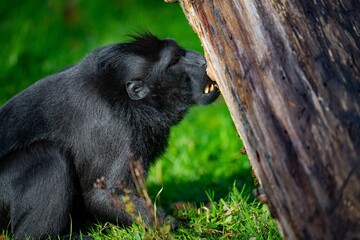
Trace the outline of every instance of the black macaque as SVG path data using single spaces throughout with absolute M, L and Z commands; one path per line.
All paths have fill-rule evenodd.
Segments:
M 0 108 L 0 229 L 9 229 L 16 239 L 23 239 L 27 236 L 33 239 L 55 238 L 59 235 L 69 234 L 69 227 L 80 226 L 91 217 L 125 226 L 133 223 L 133 218 L 123 209 L 115 207 L 112 199 L 106 190 L 94 187 L 95 180 L 105 177 L 108 190 L 114 190 L 119 180 L 123 181 L 128 189 L 135 189 L 129 166 L 130 161 L 142 159 L 142 166 L 146 174 L 149 166 L 166 148 L 170 127 L 179 122 L 192 104 L 211 104 L 220 94 L 213 81 L 206 75 L 206 62 L 202 54 L 180 48 L 174 40 L 168 39 L 161 40 L 150 33 L 135 36 L 130 42 L 106 46 L 95 50 L 78 63 L 39 81 L 12 98 Z M 139 214 L 146 220 L 145 201 L 135 195 L 133 201 Z M 163 219 L 165 214 L 158 214 Z

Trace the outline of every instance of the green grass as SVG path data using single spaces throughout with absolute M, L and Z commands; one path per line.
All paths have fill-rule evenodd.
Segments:
M 281 239 L 267 208 L 253 199 L 251 192 L 255 186 L 249 162 L 246 156 L 239 153 L 242 146 L 225 103 L 221 99 L 212 105 L 192 108 L 184 120 L 172 130 L 168 149 L 155 165 L 151 167 L 147 184 L 152 200 L 162 188 L 156 204 L 161 206 L 184 223 L 176 232 L 169 232 L 168 226 L 146 229 L 140 224 L 125 229 L 106 223 L 101 223 L 91 226 L 93 236 L 97 239 L 175 239 L 273 239 Z M 149 30 L 161 37 L 172 37 L 186 48 L 202 51 L 200 42 L 188 24 L 178 4 L 167 4 L 160 0 L 112 0 L 108 1 L 62 0 L 43 1 L 40 5 L 36 0 L 28 0 L 16 5 L 14 1 L 0 1 L 0 43 L 2 47 L 0 57 L 0 105 L 17 93 L 39 79 L 78 61 L 88 52 L 99 46 L 125 40 L 127 35 L 139 30 Z M 186 209 L 174 211 L 174 205 L 189 205 Z M 0 240 L 9 235 L 0 230 Z
M 183 226 L 176 231 L 171 231 L 166 225 L 156 229 L 154 228 L 148 229 L 136 224 L 129 228 L 118 228 L 117 226 L 107 223 L 103 224 L 99 224 L 92 229 L 92 236 L 96 239 L 126 239 L 130 240 L 147 239 L 205 239 L 209 240 L 212 239 L 216 240 L 221 239 L 281 239 L 273 221 L 269 216 L 268 209 L 256 201 L 250 201 L 244 189 L 240 192 L 234 184 L 229 194 L 224 198 L 222 198 L 218 201 L 214 201 L 213 193 L 208 193 L 208 204 L 201 203 L 198 208 L 189 206 L 177 213 L 177 218 L 183 221 Z
M 244 187 L 241 193 L 234 185 L 231 191 L 225 198 L 222 198 L 218 201 L 214 201 L 213 191 L 209 196 L 209 203 L 205 204 L 200 204 L 200 207 L 196 209 L 190 208 L 179 212 L 179 219 L 186 219 L 188 222 L 189 228 L 179 229 L 181 230 L 173 235 L 180 239 L 186 239 L 191 235 L 190 239 L 226 239 L 230 238 L 237 239 L 248 239 L 252 238 L 261 239 L 278 239 L 279 237 L 275 224 L 270 218 L 266 206 L 260 204 L 256 201 L 250 201 Z

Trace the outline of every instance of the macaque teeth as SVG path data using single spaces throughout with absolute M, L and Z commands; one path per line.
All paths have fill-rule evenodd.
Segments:
M 214 89 L 214 84 L 211 84 L 209 90 L 211 93 Z
M 209 84 L 207 84 L 204 90 L 204 93 L 209 93 Z
M 205 87 L 204 89 L 204 93 L 209 93 L 213 91 L 214 91 L 215 88 L 218 88 L 218 85 L 215 83 L 209 82 Z

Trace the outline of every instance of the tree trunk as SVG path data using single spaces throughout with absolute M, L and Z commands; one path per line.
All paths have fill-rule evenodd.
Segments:
M 236 126 L 245 146 L 255 173 L 264 189 L 272 215 L 277 219 L 282 229 L 283 236 L 288 239 L 360 239 L 360 50 L 360 2 L 356 0 L 342 0 L 338 1 L 324 0 L 277 0 L 273 1 L 247 0 L 180 0 L 181 5 L 190 23 L 201 39 L 208 62 L 208 71 L 217 81 L 230 110 Z

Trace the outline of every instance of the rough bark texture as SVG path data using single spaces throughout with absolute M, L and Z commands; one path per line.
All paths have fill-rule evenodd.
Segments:
M 255 173 L 264 189 L 271 212 L 281 225 L 285 239 L 360 239 L 360 76 L 360 1 L 351 0 L 332 1 L 328 0 L 275 0 L 271 1 L 255 0 L 180 0 L 181 5 L 190 23 L 198 34 L 203 44 L 209 65 L 209 72 L 217 80 L 245 146 Z

